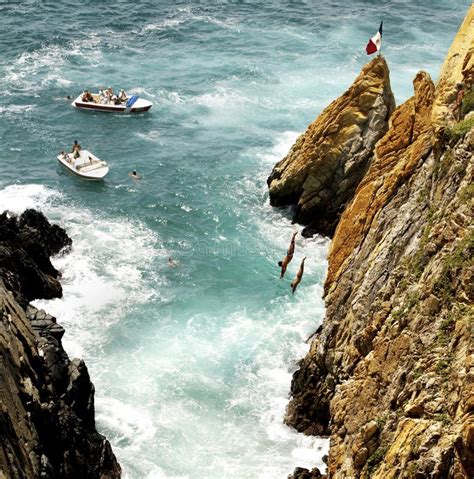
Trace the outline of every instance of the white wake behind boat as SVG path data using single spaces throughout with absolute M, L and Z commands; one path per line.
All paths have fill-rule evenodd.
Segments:
M 63 153 L 58 155 L 57 158 L 59 162 L 74 174 L 82 178 L 89 180 L 100 180 L 104 178 L 109 171 L 109 168 L 106 162 L 101 160 L 87 150 L 81 150 L 78 158 L 74 158 L 74 153 Z
M 112 102 L 106 103 L 102 103 L 99 94 L 91 94 L 93 101 L 83 101 L 81 93 L 71 104 L 72 106 L 78 109 L 94 111 L 99 111 L 113 113 L 131 113 L 146 112 L 154 105 L 149 101 L 134 95 L 130 97 L 125 101 L 118 104 Z

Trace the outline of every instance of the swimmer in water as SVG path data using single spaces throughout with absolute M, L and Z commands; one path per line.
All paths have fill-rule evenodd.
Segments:
M 305 256 L 301 262 L 299 270 L 294 280 L 292 281 L 291 286 L 292 290 L 292 294 L 294 294 L 296 290 L 302 279 L 302 278 L 304 271 L 304 264 L 306 257 Z
M 285 257 L 282 261 L 278 262 L 278 266 L 282 267 L 281 268 L 281 272 L 280 279 L 283 278 L 286 271 L 288 265 L 291 261 L 292 260 L 295 248 L 295 238 L 297 234 L 297 232 L 295 232 L 292 237 L 290 244 L 290 245 L 287 251 L 287 255 Z
M 141 179 L 141 176 L 136 172 L 138 171 L 134 170 L 133 171 L 129 173 L 129 176 L 134 179 Z
M 168 259 L 168 265 L 169 267 L 173 267 L 173 268 L 178 266 L 178 262 L 170 257 Z

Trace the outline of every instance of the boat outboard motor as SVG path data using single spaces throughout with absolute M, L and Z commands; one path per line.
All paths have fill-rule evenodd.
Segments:
M 127 101 L 126 106 L 126 110 L 130 111 L 130 110 L 134 104 L 138 99 L 139 97 L 136 95 L 132 95 Z

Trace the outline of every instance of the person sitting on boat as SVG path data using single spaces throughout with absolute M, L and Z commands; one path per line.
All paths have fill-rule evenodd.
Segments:
M 99 100 L 101 104 L 106 104 L 107 102 L 107 98 L 106 91 L 102 89 L 100 89 L 99 92 Z
M 119 101 L 124 103 L 126 102 L 128 98 L 127 95 L 123 89 L 121 89 L 118 97 Z
M 109 89 L 108 89 L 104 91 L 105 97 L 105 102 L 106 104 L 110 104 L 112 100 L 112 96 Z
M 105 93 L 107 97 L 107 103 L 110 104 L 115 102 L 116 95 L 115 97 L 113 89 L 114 88 L 110 87 L 105 90 Z
M 85 90 L 81 98 L 83 102 L 93 102 L 94 100 L 91 94 L 88 90 Z
M 72 152 L 74 156 L 75 159 L 79 158 L 81 149 L 81 147 L 77 140 L 75 140 L 72 148 Z
M 63 159 L 69 163 L 73 162 L 72 161 L 68 154 L 65 153 L 65 151 L 61 151 L 60 154 L 62 158 Z

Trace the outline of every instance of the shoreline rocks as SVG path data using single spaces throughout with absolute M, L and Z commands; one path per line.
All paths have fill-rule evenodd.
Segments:
M 0 442 L 0 477 L 10 479 L 31 479 L 35 478 L 120 479 L 121 471 L 107 439 L 96 431 L 94 415 L 94 388 L 84 362 L 78 359 L 69 359 L 61 343 L 64 330 L 51 315 L 30 305 L 32 299 L 61 297 L 62 289 L 59 280 L 60 274 L 50 263 L 50 256 L 70 247 L 72 242 L 63 229 L 48 222 L 44 215 L 34 210 L 26 210 L 19 218 L 6 212 L 0 215 Z

